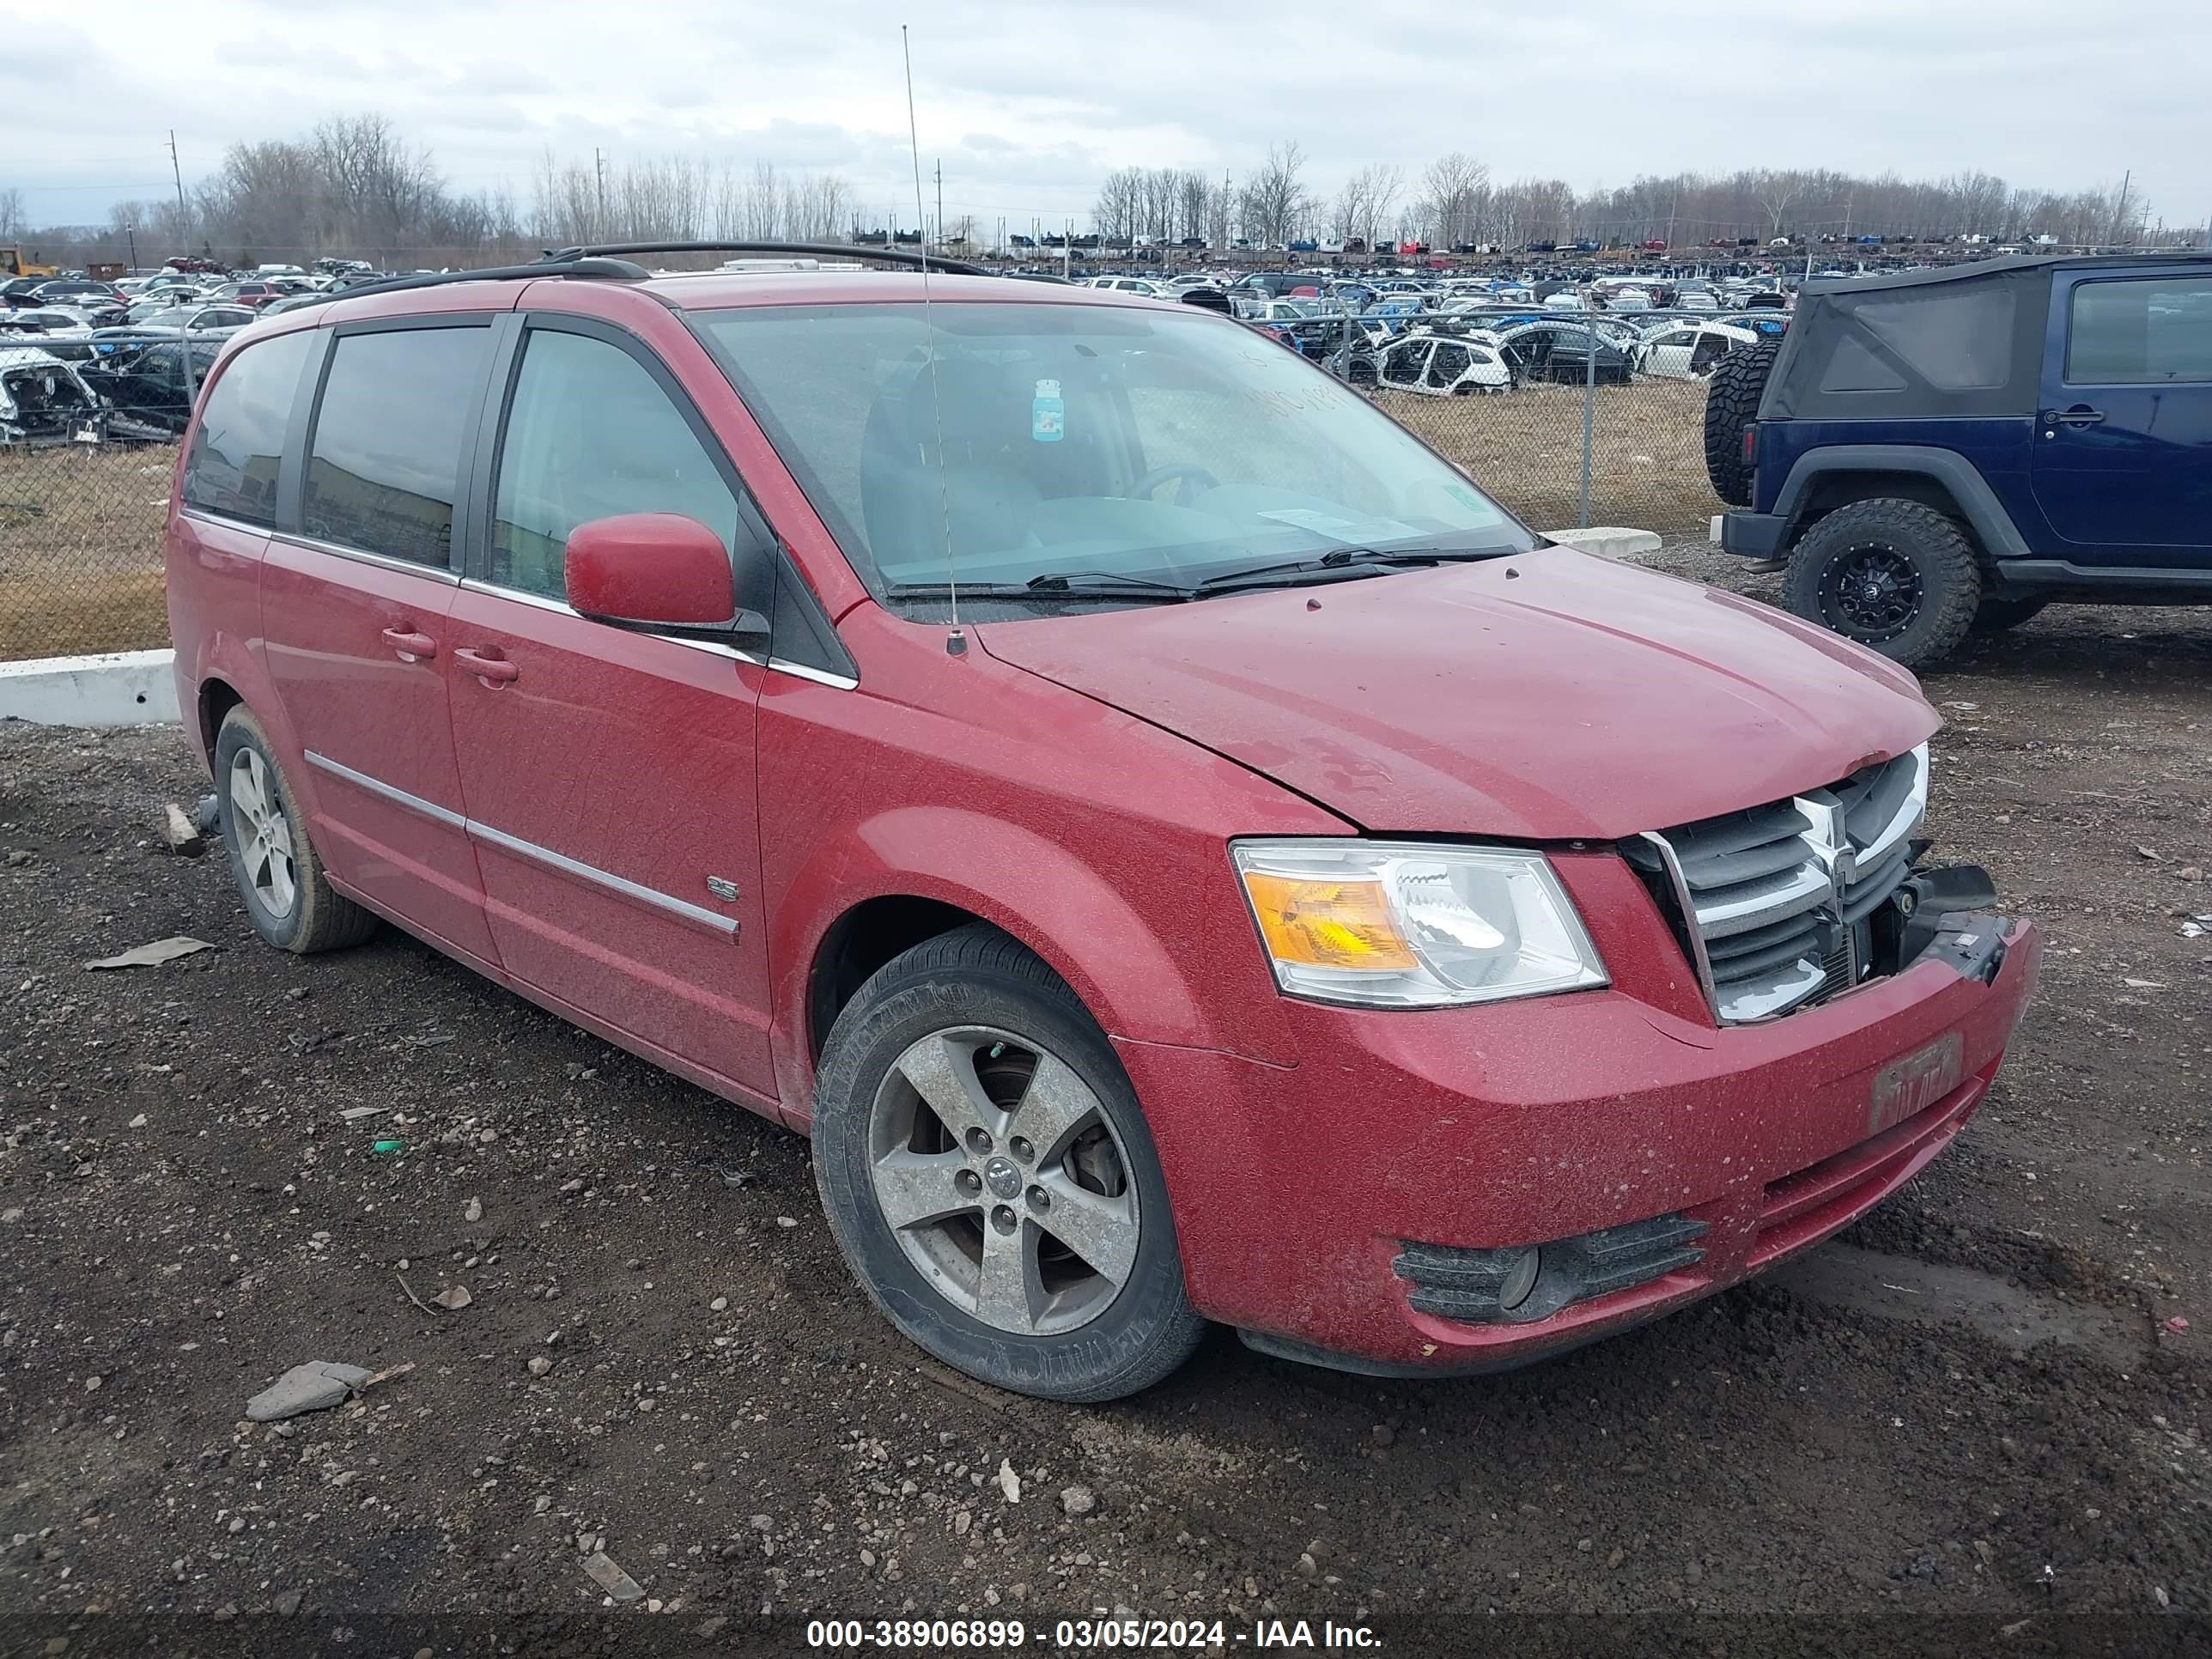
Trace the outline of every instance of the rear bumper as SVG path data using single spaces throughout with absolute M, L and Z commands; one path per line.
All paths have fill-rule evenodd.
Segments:
M 1756 558 L 1778 556 L 1789 521 L 1780 515 L 1736 510 L 1722 514 L 1721 543 L 1722 550 Z
M 1160 1146 L 1194 1304 L 1271 1352 L 1380 1374 L 1441 1375 L 1508 1368 L 1625 1329 L 1737 1282 L 1842 1228 L 1898 1188 L 1949 1143 L 1983 1098 L 2036 977 L 2041 940 L 2026 923 L 2010 927 L 2004 961 L 1987 984 L 1931 959 L 1809 1011 L 1764 1024 L 1716 1030 L 1608 990 L 1425 1016 L 1311 1008 L 1300 1065 L 1272 1067 L 1218 1053 L 1117 1042 Z M 1699 1224 L 1697 1258 L 1640 1283 L 1518 1323 L 1463 1322 L 1417 1309 L 1398 1261 L 1409 1244 L 1470 1252 L 1569 1241 L 1662 1217 Z M 1880 1080 L 1899 1060 L 1956 1036 L 1959 1080 L 1900 1122 L 1886 1121 Z

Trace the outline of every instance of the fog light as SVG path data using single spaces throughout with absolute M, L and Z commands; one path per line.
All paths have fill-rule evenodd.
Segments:
M 1536 1285 L 1541 1265 L 1540 1247 L 1523 1247 L 1501 1280 L 1498 1295 L 1500 1310 L 1510 1312 L 1524 1304 Z

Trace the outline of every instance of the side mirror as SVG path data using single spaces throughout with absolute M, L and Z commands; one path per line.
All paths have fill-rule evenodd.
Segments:
M 738 606 L 731 556 L 720 536 L 696 520 L 676 514 L 640 512 L 595 520 L 575 527 L 566 541 L 563 571 L 567 600 L 577 612 L 594 619 L 642 629 L 731 635 L 766 633 L 767 619 Z

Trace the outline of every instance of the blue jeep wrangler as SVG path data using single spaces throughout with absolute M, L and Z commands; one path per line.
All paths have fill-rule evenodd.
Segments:
M 1805 286 L 1787 337 L 1732 352 L 1711 375 L 1705 434 L 1708 466 L 1716 491 L 1737 508 L 1722 520 L 1722 548 L 1754 558 L 1784 560 L 1787 607 L 1911 667 L 1941 659 L 1972 631 L 2009 629 L 2054 601 L 2191 605 L 2212 602 L 2212 255 L 2007 258 L 1965 266 Z

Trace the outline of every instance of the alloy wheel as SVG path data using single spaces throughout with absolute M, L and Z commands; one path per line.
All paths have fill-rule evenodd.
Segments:
M 1870 643 L 1888 641 L 1905 632 L 1921 612 L 1925 586 L 1914 563 L 1893 548 L 1880 543 L 1850 546 L 1832 564 L 1820 586 L 1824 607 L 1851 636 Z
M 938 1292 L 959 1310 L 999 1330 L 1025 1336 L 1057 1336 L 1090 1322 L 1110 1305 L 1134 1269 L 1139 1236 L 1139 1203 L 1128 1159 L 1095 1091 L 1062 1060 L 1010 1031 L 972 1025 L 934 1031 L 910 1045 L 881 1080 L 870 1121 L 869 1168 L 875 1200 L 905 1255 Z
M 240 748 L 230 766 L 228 788 L 234 823 L 242 837 L 239 849 L 240 863 L 255 895 L 271 916 L 282 920 L 290 915 L 297 901 L 298 885 L 289 819 L 277 795 L 269 766 L 256 748 Z

